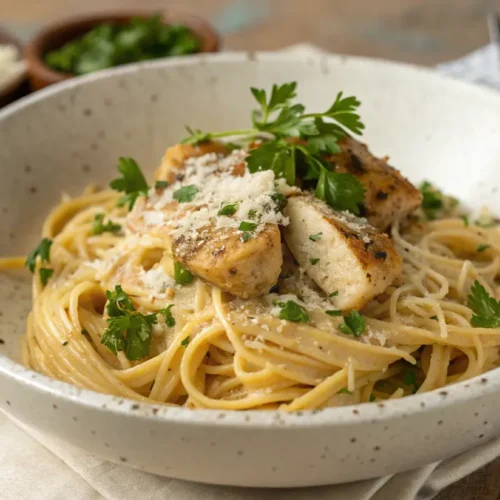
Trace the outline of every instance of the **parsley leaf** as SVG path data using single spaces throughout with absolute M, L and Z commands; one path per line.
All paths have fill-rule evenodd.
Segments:
M 327 310 L 324 312 L 328 315 L 333 316 L 342 316 L 342 311 L 340 310 Z
M 434 220 L 436 217 L 436 213 L 444 207 L 443 197 L 442 193 L 437 189 L 428 181 L 424 181 L 420 186 L 420 190 L 423 196 L 422 207 L 426 216 L 430 220 Z
M 185 348 L 187 347 L 190 341 L 190 336 L 188 336 L 184 338 L 181 342 L 181 346 Z
M 284 302 L 278 302 L 277 304 L 281 309 L 279 314 L 279 318 L 282 319 L 294 322 L 308 322 L 310 319 L 308 314 L 306 310 L 294 301 L 290 301 Z
M 364 124 L 360 120 L 360 116 L 355 112 L 361 103 L 353 96 L 343 97 L 343 92 L 339 92 L 334 102 L 331 106 L 323 115 L 336 121 L 351 131 L 356 134 L 361 134 L 364 128 Z
M 155 182 L 155 189 L 164 189 L 168 187 L 169 186 L 169 182 L 168 181 L 160 180 Z
M 123 176 L 110 182 L 110 187 L 114 190 L 126 193 L 118 201 L 119 207 L 128 204 L 129 212 L 133 207 L 137 198 L 142 195 L 146 195 L 149 187 L 140 169 L 135 160 L 129 157 L 122 157 L 119 159 L 118 170 Z
M 187 126 L 186 125 L 186 129 L 190 135 L 186 138 L 181 141 L 181 143 L 186 144 L 190 144 L 194 145 L 210 141 L 213 136 L 213 134 L 203 132 L 199 129 L 193 129 Z
M 274 84 L 271 90 L 271 94 L 268 101 L 267 98 L 267 94 L 265 90 L 251 87 L 250 89 L 252 94 L 259 104 L 261 108 L 260 112 L 254 111 L 252 116 L 252 120 L 255 126 L 265 123 L 271 113 L 287 106 L 291 100 L 296 97 L 296 92 L 297 82 L 290 82 L 279 86 Z M 262 120 L 260 123 L 258 120 L 259 116 Z
M 247 221 L 242 221 L 239 226 L 239 230 L 242 231 L 253 231 L 257 228 L 257 224 L 253 222 Z
M 414 370 L 409 370 L 406 374 L 404 379 L 404 383 L 407 385 L 412 386 L 412 394 L 414 394 L 418 391 L 419 387 L 416 380 L 416 375 Z
M 349 335 L 353 335 L 358 337 L 364 332 L 366 325 L 365 318 L 357 310 L 353 310 L 346 316 L 344 316 L 344 323 L 340 324 L 339 328 L 342 333 Z
M 488 244 L 481 244 L 483 245 L 478 245 L 478 247 L 476 249 L 477 252 L 479 253 L 483 252 L 489 248 L 490 248 L 490 245 Z
M 237 202 L 232 204 L 224 204 L 220 210 L 218 211 L 218 215 L 221 216 L 229 216 L 234 214 L 238 210 L 238 206 Z
M 50 249 L 53 241 L 47 238 L 43 238 L 39 244 L 28 256 L 25 263 L 25 266 L 28 267 L 31 273 L 34 273 L 36 265 L 36 260 L 39 256 L 42 262 L 50 262 Z
M 104 223 L 104 219 L 105 215 L 103 213 L 99 213 L 95 215 L 92 227 L 92 233 L 95 235 L 103 234 L 101 233 L 106 232 L 116 233 L 121 231 L 121 225 L 114 223 L 110 220 L 106 223 Z
M 178 262 L 174 262 L 174 272 L 175 280 L 178 284 L 182 285 L 186 285 L 191 283 L 194 277 L 192 273 L 188 270 L 181 264 Z
M 251 233 L 247 232 L 244 232 L 243 237 L 242 235 L 242 240 L 244 243 L 248 242 L 251 237 Z
M 113 291 L 106 291 L 106 296 L 108 300 L 107 309 L 108 317 L 107 322 L 108 326 L 101 339 L 101 343 L 110 349 L 115 355 L 120 351 L 124 351 L 128 360 L 138 360 L 143 358 L 149 354 L 153 325 L 157 323 L 157 314 L 144 315 L 137 312 L 129 297 L 123 290 L 121 286 L 117 285 Z
M 348 387 L 345 387 L 343 388 L 336 393 L 339 394 L 345 394 L 352 395 L 353 393 L 346 388 Z
M 175 305 L 171 304 L 170 305 L 166 307 L 166 308 L 159 311 L 159 314 L 163 315 L 165 320 L 165 324 L 169 327 L 171 328 L 175 326 L 176 324 L 175 318 L 173 316 L 171 312 L 171 308 Z
M 307 148 L 312 154 L 317 155 L 324 153 L 329 153 L 333 154 L 342 152 L 338 144 L 338 140 L 344 136 L 345 132 L 337 124 L 323 121 L 321 118 L 316 118 L 314 122 L 315 127 L 314 134 L 307 134 L 302 133 L 303 136 L 307 136 L 308 140 Z
M 249 171 L 253 173 L 264 170 L 272 170 L 275 174 L 276 178 L 284 178 L 289 185 L 294 185 L 296 176 L 294 148 L 286 144 L 281 141 L 275 140 L 263 144 L 259 147 L 251 150 L 246 160 Z
M 500 327 L 500 302 L 491 297 L 483 286 L 476 280 L 473 284 L 467 299 L 467 305 L 474 313 L 471 320 L 472 327 L 489 328 L 496 328 Z
M 332 207 L 338 210 L 347 210 L 359 216 L 360 210 L 359 206 L 363 202 L 365 190 L 363 186 L 356 178 L 349 174 L 332 172 L 324 169 L 321 171 L 315 193 L 317 197 L 327 202 Z
M 371 395 L 370 393 L 369 402 L 374 402 L 376 398 L 375 397 L 372 393 Z
M 316 265 L 320 260 L 319 258 L 310 258 L 310 262 L 312 265 Z
M 173 192 L 173 198 L 180 203 L 191 202 L 199 190 L 197 186 L 193 185 L 189 185 L 181 188 Z
M 53 275 L 54 271 L 53 269 L 41 267 L 39 270 L 40 279 L 43 286 L 47 286 L 46 285 L 48 281 L 51 277 Z
M 339 291 L 338 293 L 338 291 L 335 291 L 331 293 L 327 296 L 331 298 L 332 297 L 338 296 Z
M 310 240 L 315 242 L 322 238 L 322 232 L 308 236 Z

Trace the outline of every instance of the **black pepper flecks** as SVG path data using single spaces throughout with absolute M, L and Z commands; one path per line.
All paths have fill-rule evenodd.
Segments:
M 382 260 L 386 260 L 387 256 L 387 253 L 384 251 L 376 251 L 374 254 L 375 258 L 378 259 Z
M 379 190 L 376 194 L 376 198 L 379 200 L 384 200 L 388 198 L 388 193 L 387 193 L 383 191 Z

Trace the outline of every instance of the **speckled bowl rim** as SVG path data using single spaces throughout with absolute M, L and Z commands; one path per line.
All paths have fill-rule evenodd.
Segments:
M 85 407 L 147 421 L 153 418 L 159 421 L 211 426 L 275 428 L 274 424 L 278 419 L 281 424 L 302 428 L 313 427 L 337 427 L 356 423 L 365 424 L 403 418 L 409 414 L 424 413 L 475 399 L 496 392 L 500 393 L 500 368 L 465 381 L 426 393 L 380 403 L 362 404 L 293 413 L 250 410 L 245 412 L 201 409 L 194 410 L 149 403 L 143 403 L 79 388 L 70 384 L 39 374 L 0 354 L 0 377 L 22 384 L 58 399 L 67 400 Z M 325 72 L 329 72 L 329 63 L 358 65 L 366 68 L 384 65 L 392 71 L 407 74 L 412 81 L 421 79 L 440 85 L 444 91 L 450 86 L 460 87 L 461 91 L 490 102 L 496 99 L 500 107 L 500 92 L 450 78 L 428 69 L 417 66 L 378 59 L 331 54 L 325 55 L 309 55 L 289 53 L 226 52 L 218 54 L 204 54 L 126 65 L 61 82 L 22 99 L 0 110 L 0 121 L 45 98 L 69 88 L 74 88 L 115 75 L 125 76 L 146 69 L 163 69 L 214 63 L 228 64 L 247 61 L 257 62 L 307 62 L 319 66 Z

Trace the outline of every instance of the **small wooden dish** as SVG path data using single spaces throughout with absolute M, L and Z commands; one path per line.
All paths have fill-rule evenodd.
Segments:
M 18 75 L 5 85 L 0 87 L 0 108 L 21 97 L 27 94 L 29 90 L 27 75 L 26 70 L 22 74 Z M 14 45 L 18 50 L 21 57 L 23 53 L 23 50 L 21 42 L 7 31 L 0 27 L 0 45 Z
M 114 13 L 89 15 L 70 18 L 52 23 L 44 28 L 25 48 L 25 56 L 28 66 L 28 73 L 32 89 L 37 90 L 58 82 L 74 77 L 76 75 L 69 73 L 59 72 L 46 65 L 44 58 L 49 51 L 56 49 L 68 42 L 83 35 L 100 24 L 107 22 L 112 22 L 118 24 L 125 24 L 135 17 L 150 17 L 156 12 L 146 11 L 121 11 Z M 215 52 L 219 51 L 219 37 L 215 30 L 204 20 L 195 16 L 168 11 L 162 14 L 163 19 L 166 24 L 176 23 L 186 25 L 201 40 L 201 53 Z

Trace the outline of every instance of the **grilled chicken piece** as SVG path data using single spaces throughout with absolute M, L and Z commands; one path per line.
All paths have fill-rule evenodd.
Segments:
M 202 143 L 198 145 L 180 144 L 167 148 L 160 165 L 155 172 L 155 180 L 165 180 L 172 184 L 176 179 L 176 175 L 183 172 L 185 162 L 188 158 L 199 157 L 209 153 L 214 153 L 227 155 L 229 150 L 223 143 L 215 141 L 211 141 Z M 243 173 L 244 171 L 244 163 L 243 165 Z
M 385 290 L 400 273 L 402 269 L 402 259 L 386 234 L 347 212 L 336 212 L 322 201 L 308 194 L 289 197 L 285 213 L 290 218 L 290 224 L 283 229 L 284 238 L 288 247 L 299 264 L 327 295 L 338 292 L 331 300 L 339 310 L 361 309 L 368 301 Z
M 404 219 L 420 206 L 422 201 L 422 196 L 419 190 L 414 186 L 395 169 L 389 165 L 386 160 L 377 158 L 371 154 L 366 145 L 351 137 L 347 136 L 339 141 L 339 146 L 343 149 L 341 153 L 327 156 L 328 161 L 335 163 L 337 172 L 342 173 L 347 172 L 356 177 L 366 189 L 365 198 L 366 217 L 370 223 L 380 229 L 385 230 L 395 221 Z
M 246 241 L 242 240 L 243 232 L 231 228 L 215 229 L 209 227 L 201 231 L 201 238 L 194 241 L 186 239 L 182 236 L 173 242 L 173 253 L 174 259 L 203 280 L 220 288 L 238 297 L 245 298 L 266 294 L 277 282 L 280 274 L 283 260 L 281 246 L 281 238 L 279 228 L 275 225 L 268 224 L 263 227 L 262 231 L 252 236 Z

